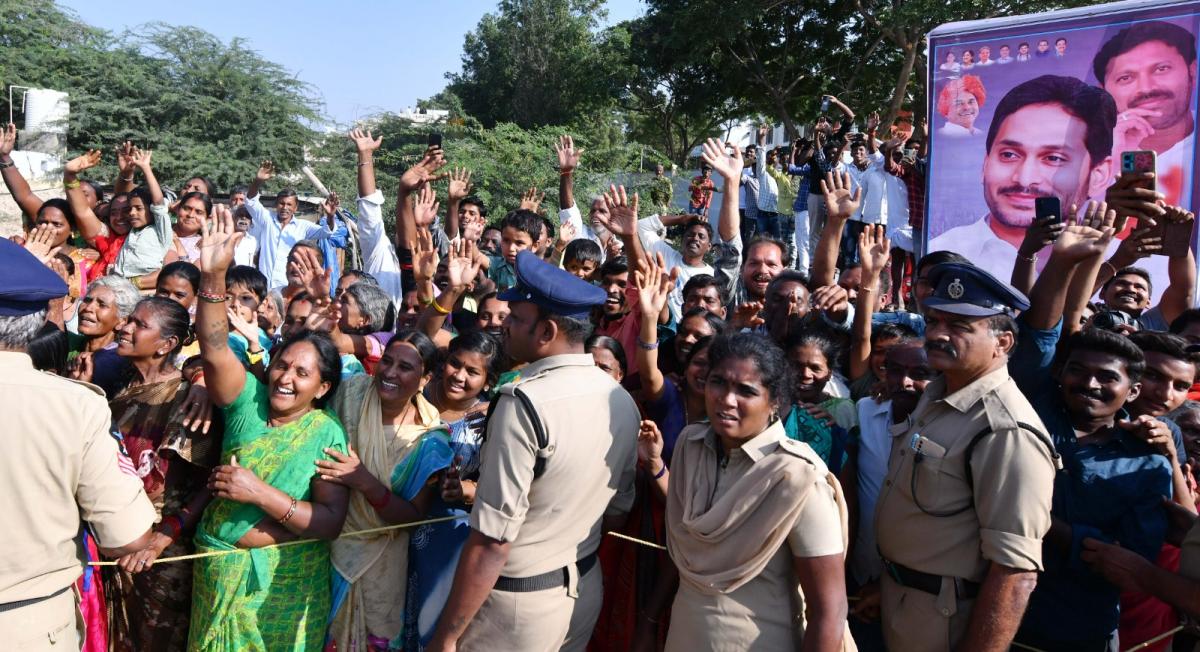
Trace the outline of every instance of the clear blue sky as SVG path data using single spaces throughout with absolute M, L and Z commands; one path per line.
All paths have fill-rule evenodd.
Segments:
M 474 29 L 483 14 L 496 11 L 496 0 L 444 0 L 439 2 L 372 0 L 329 1 L 295 0 L 282 4 L 260 0 L 214 0 L 188 5 L 153 0 L 58 0 L 59 4 L 75 11 L 84 21 L 95 26 L 118 32 L 154 21 L 199 27 L 226 41 L 241 36 L 265 58 L 283 65 L 312 86 L 324 100 L 326 114 L 343 125 L 379 111 L 399 111 L 443 89 L 447 72 L 460 72 L 464 35 Z M 608 0 L 608 24 L 636 17 L 645 12 L 641 0 Z

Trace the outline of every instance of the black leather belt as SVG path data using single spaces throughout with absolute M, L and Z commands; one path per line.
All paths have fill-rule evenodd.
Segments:
M 918 590 L 938 596 L 941 592 L 942 576 L 921 572 L 884 559 L 883 563 L 892 579 L 902 586 Z M 954 577 L 957 599 L 968 600 L 973 599 L 979 594 L 980 583 Z
M 569 570 L 567 566 L 538 575 L 521 578 L 499 577 L 494 587 L 495 590 L 510 592 L 530 592 L 562 587 L 568 585 Z M 574 563 L 580 578 L 593 568 L 597 560 L 597 554 L 594 552 Z

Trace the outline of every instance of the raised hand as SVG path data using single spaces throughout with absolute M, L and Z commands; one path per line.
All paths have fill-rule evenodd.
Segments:
M 470 182 L 472 174 L 471 170 L 464 168 L 455 168 L 449 172 L 448 197 L 449 200 L 461 200 L 466 198 L 470 193 L 472 186 Z
M 426 229 L 432 225 L 436 219 L 440 204 L 436 200 L 436 194 L 429 184 L 422 186 L 414 206 L 414 220 L 417 227 Z
M 460 239 L 450 245 L 447 262 L 447 275 L 450 286 L 454 288 L 465 288 L 473 282 L 478 275 L 483 261 L 477 254 L 475 243 L 465 239 Z
M 331 192 L 322 203 L 322 210 L 325 216 L 329 218 L 331 228 L 336 214 L 340 206 L 340 200 L 336 193 L 337 192 Z
M 234 218 L 226 205 L 214 204 L 211 215 L 207 218 L 201 217 L 200 244 L 200 268 L 207 272 L 222 273 L 230 267 L 234 259 L 234 250 L 245 234 L 236 231 Z
M 535 186 L 531 186 L 522 197 L 522 200 L 519 207 L 520 210 L 528 210 L 537 213 L 540 211 L 540 206 L 544 198 L 545 193 L 538 190 Z
M 865 228 L 859 235 L 858 247 L 862 269 L 861 274 L 864 284 L 869 279 L 877 281 L 890 260 L 890 241 L 886 234 L 886 228 L 882 225 L 873 225 Z
M 115 150 L 119 172 L 121 177 L 129 177 L 133 174 L 135 167 L 132 156 L 135 148 L 131 141 L 127 141 L 117 146 Z
M 1115 210 L 1120 218 L 1134 217 L 1140 219 L 1157 219 L 1166 213 L 1160 203 L 1165 200 L 1165 195 L 1145 187 L 1146 182 L 1152 182 L 1155 177 L 1154 173 L 1146 172 L 1137 174 L 1122 174 L 1113 185 L 1106 190 L 1105 200 L 1109 207 Z
M 151 167 L 152 150 L 144 150 L 134 147 L 131 153 L 131 163 L 144 171 Z
M 852 183 L 849 173 L 843 172 L 836 174 L 830 171 L 820 183 L 828 215 L 828 219 L 844 221 L 849 219 L 858 209 L 861 203 L 861 187 L 851 190 Z
M 440 147 L 429 147 L 421 161 L 404 172 L 399 181 L 400 190 L 404 192 L 412 192 L 436 178 L 436 171 L 447 163 Z
M 631 237 L 636 234 L 639 197 L 636 192 L 633 196 L 631 204 L 628 198 L 624 186 L 610 185 L 610 189 L 603 195 L 609 211 L 608 216 L 597 215 L 598 221 L 613 234 L 622 237 Z
M 380 147 L 382 142 L 382 136 L 372 138 L 371 130 L 366 130 L 356 127 L 350 132 L 349 136 L 359 153 L 363 153 L 372 152 Z
M 256 180 L 260 182 L 264 182 L 272 178 L 276 172 L 276 168 L 272 161 L 268 160 L 263 160 L 256 172 Z
M 314 300 L 330 297 L 330 270 L 323 265 L 317 252 L 309 247 L 300 247 L 293 249 L 292 260 L 289 264 L 304 281 L 306 289 Z
M 14 123 L 9 122 L 0 133 L 0 156 L 9 156 L 15 147 L 17 136 L 17 130 Z
M 764 324 L 764 320 L 760 315 L 763 309 L 763 302 L 749 302 L 737 305 L 730 322 L 730 328 L 739 330 L 743 328 L 755 328 Z
M 412 250 L 413 270 L 414 278 L 418 283 L 431 281 L 436 273 L 439 260 L 437 249 L 434 244 L 431 232 L 426 228 L 418 228 Z
M 55 237 L 53 228 L 48 225 L 36 225 L 29 233 L 24 246 L 28 251 L 44 263 L 51 258 L 58 252 L 60 248 L 54 246 Z
M 728 144 L 724 146 L 716 139 L 710 138 L 702 146 L 702 159 L 727 182 L 737 183 L 741 176 L 744 164 L 740 150 L 735 146 Z M 725 150 L 729 147 L 729 153 Z
M 1061 216 L 1048 216 L 1034 220 L 1026 231 L 1018 250 L 1019 255 L 1027 258 L 1033 256 L 1047 246 L 1055 242 L 1065 229 L 1066 225 Z
M 679 272 L 679 268 L 674 268 L 668 273 L 666 269 L 666 264 L 662 254 L 658 252 L 653 260 L 643 263 L 639 261 L 639 268 L 634 275 L 634 285 L 639 291 L 639 305 L 644 316 L 656 319 L 666 305 L 669 295 L 675 287 Z
M 1090 216 L 1082 218 L 1080 223 L 1072 223 L 1067 225 L 1054 243 L 1052 251 L 1054 256 L 1061 256 L 1076 262 L 1104 254 L 1115 232 L 1111 219 L 1102 218 L 1099 223 L 1100 229 L 1091 226 L 1097 212 L 1103 215 L 1109 212 L 1105 206 L 1089 206 Z
M 577 232 L 572 222 L 561 222 L 557 238 L 556 249 L 563 250 L 577 237 Z
M 555 145 L 559 168 L 560 173 L 566 174 L 571 172 L 577 168 L 581 157 L 585 148 L 575 148 L 572 137 L 568 135 L 563 135 Z
M 100 150 L 96 149 L 92 149 L 77 157 L 68 162 L 65 167 L 65 172 L 77 175 L 86 170 L 96 166 L 102 161 L 102 154 Z
M 873 111 L 867 117 L 865 126 L 867 132 L 876 131 L 880 123 L 880 116 L 878 111 Z
M 339 331 L 338 325 L 341 319 L 341 302 L 322 297 L 315 302 L 312 310 L 305 320 L 304 328 L 308 330 L 330 333 Z

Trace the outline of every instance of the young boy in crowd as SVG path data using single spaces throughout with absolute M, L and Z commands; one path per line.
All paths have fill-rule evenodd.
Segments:
M 267 298 L 267 279 L 258 269 L 244 265 L 238 265 L 230 268 L 226 273 L 226 297 L 228 301 L 228 315 L 231 332 L 229 336 L 229 347 L 242 362 L 245 367 L 261 378 L 265 378 L 265 371 L 270 362 L 269 353 L 271 342 L 258 325 L 258 312 L 260 304 Z
M 602 261 L 603 253 L 599 245 L 590 239 L 581 238 L 571 241 L 567 246 L 563 258 L 563 268 L 578 278 L 591 282 L 595 280 L 596 273 Z
M 532 250 L 542 237 L 544 225 L 540 216 L 529 210 L 519 209 L 509 213 L 500 221 L 501 239 L 499 254 L 488 255 L 488 263 L 487 277 L 495 283 L 499 292 L 512 287 L 516 282 L 514 263 L 519 251 Z

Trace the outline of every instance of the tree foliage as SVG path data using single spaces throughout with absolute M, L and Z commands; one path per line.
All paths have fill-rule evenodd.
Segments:
M 206 175 L 222 188 L 251 179 L 259 159 L 270 158 L 285 166 L 297 166 L 303 159 L 303 149 L 315 136 L 310 125 L 320 118 L 321 105 L 311 90 L 281 65 L 265 60 L 238 38 L 227 44 L 201 29 L 153 24 L 139 27 L 136 32 L 114 35 L 83 23 L 78 17 L 46 0 L 6 0 L 0 18 L 0 40 L 7 55 L 0 60 L 0 76 L 6 83 L 68 92 L 71 105 L 68 139 L 73 152 L 85 148 L 106 149 L 106 163 L 95 174 L 108 179 L 116 173 L 111 148 L 127 138 L 155 151 L 154 165 L 164 183 L 179 182 L 192 175 Z
M 485 15 L 473 32 L 467 34 L 462 57 L 463 73 L 449 76 L 451 90 L 462 99 L 464 109 L 488 127 L 507 121 L 525 127 L 572 124 L 579 117 L 612 105 L 612 90 L 626 72 L 627 64 L 615 55 L 620 50 L 608 43 L 608 34 L 596 31 L 604 14 L 604 0 L 500 0 L 497 12 Z

